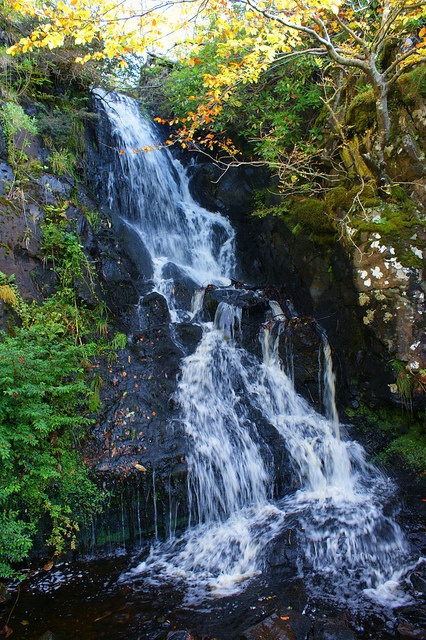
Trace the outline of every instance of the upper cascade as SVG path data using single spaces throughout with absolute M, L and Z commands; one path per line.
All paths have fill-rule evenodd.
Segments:
M 177 278 L 189 280 L 197 287 L 209 284 L 229 286 L 235 270 L 234 245 L 235 233 L 229 221 L 218 213 L 208 211 L 194 201 L 189 190 L 189 182 L 183 166 L 162 143 L 154 125 L 141 115 L 139 104 L 129 97 L 96 89 L 94 93 L 110 122 L 113 140 L 117 153 L 115 166 L 110 169 L 108 185 L 110 208 L 116 211 L 141 239 L 152 259 L 154 288 L 165 296 L 172 311 L 175 305 L 173 298 L 173 281 Z

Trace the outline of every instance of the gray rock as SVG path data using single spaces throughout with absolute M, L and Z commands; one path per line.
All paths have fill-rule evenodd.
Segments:
M 9 183 L 13 181 L 14 177 L 13 171 L 11 167 L 5 162 L 0 162 L 0 195 L 6 195 L 7 191 L 7 187 Z

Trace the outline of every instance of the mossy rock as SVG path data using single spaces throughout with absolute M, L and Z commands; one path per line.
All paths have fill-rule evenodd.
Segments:
M 407 73 L 402 74 L 397 81 L 397 85 L 403 102 L 407 104 L 413 104 L 422 99 L 426 101 L 426 65 L 422 65 L 417 68 Z
M 374 93 L 372 89 L 368 89 L 360 93 L 353 99 L 348 108 L 347 117 L 347 124 L 352 127 L 353 131 L 358 134 L 364 134 L 366 130 L 373 126 L 376 120 L 375 101 Z
M 326 195 L 324 200 L 330 214 L 335 214 L 341 211 L 348 212 L 354 203 L 354 199 L 358 196 L 361 202 L 365 205 L 366 201 L 373 201 L 376 205 L 380 202 L 378 198 L 376 198 L 376 192 L 374 187 L 368 184 L 362 188 L 358 185 L 349 189 L 345 185 L 340 185 L 330 190 Z
M 425 261 L 415 254 L 410 247 L 416 244 L 413 240 L 413 233 L 421 232 L 425 223 L 418 217 L 415 206 L 410 200 L 406 199 L 398 202 L 388 203 L 382 202 L 371 207 L 364 203 L 363 217 L 353 217 L 351 221 L 352 227 L 357 228 L 359 232 L 379 233 L 383 243 L 393 247 L 398 259 L 404 267 L 419 269 L 425 266 Z M 397 191 L 398 195 L 403 198 L 402 192 Z
M 311 198 L 302 201 L 298 201 L 293 204 L 292 211 L 293 219 L 297 226 L 293 229 L 293 233 L 304 232 L 310 235 L 312 239 L 320 243 L 328 242 L 334 239 L 337 233 L 337 226 L 332 216 L 330 214 L 326 202 L 315 198 Z

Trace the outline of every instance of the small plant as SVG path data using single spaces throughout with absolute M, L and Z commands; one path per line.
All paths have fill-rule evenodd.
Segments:
M 119 332 L 115 334 L 111 344 L 112 348 L 116 350 L 121 350 L 125 348 L 126 348 L 128 340 L 127 335 L 123 333 Z
M 0 116 L 6 137 L 8 152 L 8 159 L 12 166 L 14 166 L 28 159 L 24 151 L 30 144 L 30 137 L 38 134 L 37 126 L 34 118 L 28 116 L 20 105 L 14 102 L 8 101 L 3 106 Z M 18 133 L 21 138 L 18 140 Z
M 60 149 L 58 150 L 54 150 L 51 154 L 50 161 L 52 172 L 57 175 L 74 174 L 76 162 L 76 157 L 69 150 L 65 149 Z
M 102 378 L 98 371 L 94 376 L 91 382 L 90 387 L 91 392 L 89 396 L 88 405 L 90 411 L 95 412 L 100 408 L 101 404 L 100 395 L 100 391 L 104 385 L 103 379 Z

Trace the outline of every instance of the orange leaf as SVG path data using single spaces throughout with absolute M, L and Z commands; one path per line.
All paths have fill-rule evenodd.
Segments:
M 121 155 L 122 155 L 126 152 L 124 150 L 120 150 L 119 153 Z
M 423 27 L 420 31 L 418 35 L 420 36 L 418 37 L 422 37 L 426 35 L 426 27 Z
M 280 619 L 285 621 L 290 619 L 290 616 L 280 616 Z

